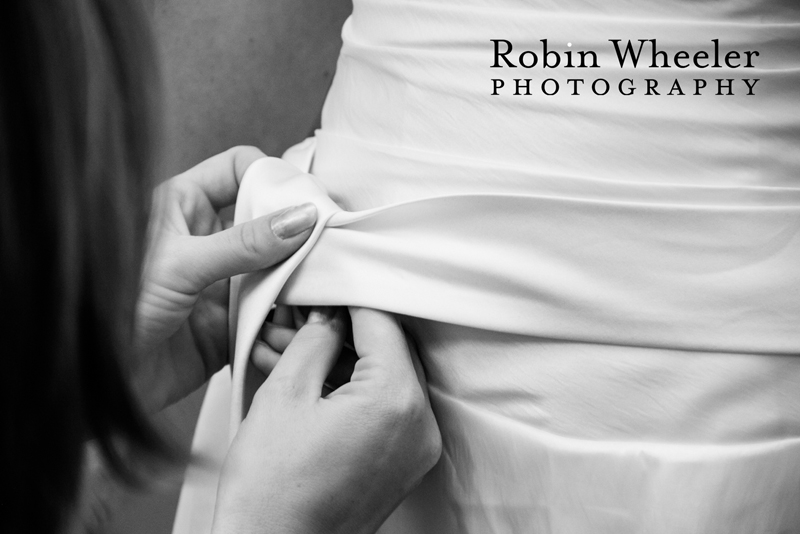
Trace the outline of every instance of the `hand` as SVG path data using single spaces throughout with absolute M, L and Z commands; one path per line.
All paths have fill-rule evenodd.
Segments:
M 133 369 L 134 383 L 146 408 L 155 411 L 181 398 L 201 385 L 228 362 L 228 320 L 229 276 L 273 266 L 292 254 L 306 241 L 316 221 L 316 208 L 311 204 L 275 213 L 225 230 L 218 211 L 234 203 L 242 176 L 249 165 L 265 155 L 254 147 L 238 147 L 213 157 L 158 187 L 155 192 L 148 253 L 136 316 L 136 341 L 140 358 Z
M 298 330 L 305 324 L 307 311 L 295 306 L 279 305 L 275 306 L 270 314 L 268 321 L 264 323 L 255 341 L 250 357 L 254 369 L 260 371 L 262 379 L 252 378 L 247 386 L 247 390 L 253 387 L 252 394 L 256 391 L 271 372 L 283 353 L 292 341 Z M 335 365 L 329 374 L 323 388 L 323 397 L 349 381 L 353 373 L 358 357 L 354 348 L 352 337 L 348 337 L 345 341 Z M 346 326 L 349 332 L 349 322 Z M 252 396 L 247 404 L 251 402 Z
M 424 375 L 417 355 L 410 351 L 400 326 L 390 314 L 366 309 L 351 309 L 354 343 L 359 357 L 351 381 L 322 398 L 323 383 L 334 365 L 345 335 L 342 314 L 326 308 L 312 310 L 305 325 L 301 327 L 258 392 L 228 454 L 221 475 L 213 533 L 373 533 L 438 460 L 441 450 L 441 437 L 429 403 Z

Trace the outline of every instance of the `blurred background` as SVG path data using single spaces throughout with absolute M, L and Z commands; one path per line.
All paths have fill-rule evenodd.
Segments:
M 160 180 L 166 179 L 213 155 L 239 144 L 255 145 L 269 155 L 278 156 L 287 148 L 305 138 L 317 127 L 322 104 L 332 79 L 341 42 L 340 35 L 342 24 L 352 9 L 351 0 L 142 0 L 151 14 L 161 59 L 164 95 L 162 149 L 160 155 Z M 175 473 L 166 473 L 144 490 L 115 489 L 123 492 L 121 505 L 103 531 L 109 534 L 170 534 L 183 473 L 178 469 Z M 184 450 L 188 450 L 205 390 L 195 393 L 157 416 L 157 425 Z

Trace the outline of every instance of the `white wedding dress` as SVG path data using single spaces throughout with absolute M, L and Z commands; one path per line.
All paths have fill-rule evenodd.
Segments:
M 234 372 L 215 376 L 198 425 L 194 448 L 201 456 L 220 459 L 242 413 L 247 354 L 274 297 L 289 304 L 366 305 L 399 313 L 420 344 L 445 449 L 440 463 L 382 527 L 382 533 L 800 533 L 800 306 L 800 4 L 793 0 L 641 0 L 498 0 L 357 0 L 343 31 L 343 49 L 317 137 L 290 151 L 285 160 L 267 159 L 254 163 L 243 181 L 235 216 L 239 222 L 309 199 L 318 203 L 322 217 L 313 237 L 297 256 L 275 270 L 240 277 L 234 284 L 236 339 Z M 619 69 L 608 39 L 655 39 L 666 50 L 711 50 L 715 38 L 724 50 L 758 50 L 754 68 Z M 600 69 L 492 69 L 492 39 L 507 39 L 519 50 L 539 50 L 545 37 L 552 49 L 597 50 Z M 633 96 L 581 94 L 492 95 L 492 78 L 533 78 L 532 87 L 545 78 L 607 78 L 612 88 L 622 77 L 640 81 Z M 208 532 L 216 487 L 215 471 L 191 468 L 182 495 L 174 533 Z M 692 95 L 693 79 L 760 79 L 751 97 L 742 83 L 733 96 Z M 687 95 L 644 96 L 644 77 L 668 89 L 677 78 Z

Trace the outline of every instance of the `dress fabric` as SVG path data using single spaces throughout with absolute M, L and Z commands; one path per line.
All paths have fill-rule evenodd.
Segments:
M 295 257 L 273 270 L 239 277 L 234 284 L 235 370 L 213 378 L 198 426 L 194 449 L 200 456 L 221 458 L 244 410 L 247 354 L 272 302 L 371 306 L 399 313 L 419 343 L 444 444 L 443 458 L 421 485 L 382 526 L 382 533 L 733 533 L 800 532 L 800 231 L 800 5 L 793 1 L 530 1 L 358 0 L 344 28 L 342 53 L 318 134 L 280 159 L 262 159 L 246 171 L 237 203 L 237 223 L 309 199 L 319 204 L 321 217 L 313 236 Z M 608 39 L 654 39 L 669 52 L 722 49 L 759 51 L 754 68 L 619 68 Z M 492 69 L 492 39 L 506 39 L 518 50 L 540 51 L 544 38 L 554 50 L 595 50 L 600 67 L 591 69 Z M 567 78 L 606 79 L 612 88 L 628 77 L 638 85 L 634 95 L 559 92 L 556 96 L 492 94 L 492 79 L 532 78 L 532 88 L 549 76 L 566 85 Z M 174 532 L 208 532 L 216 485 L 215 470 L 189 469 Z M 733 79 L 734 95 L 692 94 L 697 79 Z M 657 79 L 661 95 L 645 95 L 644 79 Z M 758 79 L 754 95 L 747 95 L 744 79 Z M 686 95 L 666 94 L 677 79 Z

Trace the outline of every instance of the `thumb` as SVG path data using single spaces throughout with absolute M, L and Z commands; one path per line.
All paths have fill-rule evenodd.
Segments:
M 369 365 L 361 365 L 361 370 L 370 369 L 374 375 L 387 376 L 392 378 L 393 383 L 409 383 L 420 380 L 404 333 L 397 319 L 390 313 L 366 308 L 350 307 L 350 313 L 352 324 L 354 344 L 358 357 Z
M 190 261 L 195 265 L 198 280 L 204 288 L 216 281 L 236 275 L 270 267 L 287 258 L 303 245 L 311 234 L 317 219 L 317 209 L 313 203 L 306 203 L 240 224 L 208 236 L 194 237 Z

